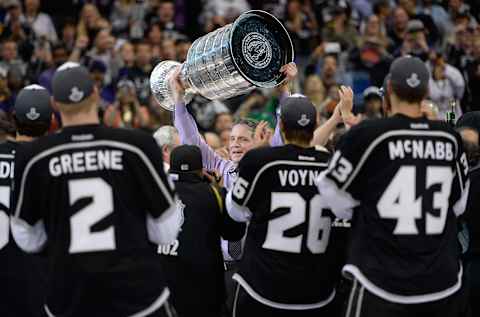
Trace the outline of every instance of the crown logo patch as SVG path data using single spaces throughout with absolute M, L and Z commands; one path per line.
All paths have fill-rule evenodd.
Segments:
M 27 114 L 26 112 L 26 117 L 30 120 L 34 121 L 38 119 L 40 116 L 40 114 L 35 110 L 37 109 L 33 107 L 32 106 Z
M 416 73 L 412 73 L 412 74 L 406 81 L 408 86 L 412 88 L 415 88 L 419 86 L 421 82 L 420 81 L 417 74 Z
M 309 119 L 308 119 L 306 114 L 302 114 L 301 117 L 301 119 L 297 121 L 298 124 L 303 127 L 307 126 L 309 124 L 311 120 Z
M 81 101 L 84 96 L 84 92 L 79 89 L 78 87 L 74 86 L 73 88 L 72 86 L 71 92 L 69 96 L 70 101 L 75 102 L 75 103 Z

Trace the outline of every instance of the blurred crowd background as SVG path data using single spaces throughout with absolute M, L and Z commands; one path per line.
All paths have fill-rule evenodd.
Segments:
M 112 0 L 83 1 L 79 0 L 46 1 L 36 0 L 2 0 L 0 7 L 0 116 L 9 118 L 17 92 L 27 84 L 37 83 L 51 90 L 51 80 L 56 67 L 67 61 L 79 62 L 87 66 L 101 93 L 100 117 L 105 125 L 116 127 L 139 128 L 153 131 L 172 122 L 171 113 L 160 108 L 150 95 L 149 76 L 155 65 L 162 60 L 184 61 L 190 45 L 196 38 L 234 21 L 240 14 L 250 9 L 265 9 L 282 21 L 289 32 L 295 47 L 295 61 L 299 69 L 299 75 L 292 86 L 292 92 L 304 93 L 318 108 L 323 120 L 330 115 L 338 101 L 338 86 L 343 85 L 351 86 L 355 93 L 355 111 L 369 118 L 380 117 L 381 99 L 380 88 L 394 58 L 408 54 L 420 57 L 428 66 L 431 71 L 429 103 L 424 104 L 430 117 L 444 120 L 447 111 L 454 110 L 458 116 L 465 112 L 480 109 L 480 1 L 476 0 L 353 0 L 349 1 L 319 0 Z M 278 92 L 274 90 L 254 90 L 250 94 L 224 101 L 210 101 L 198 95 L 188 106 L 210 145 L 216 149 L 226 145 L 233 120 L 236 116 L 268 121 L 273 127 L 278 100 Z

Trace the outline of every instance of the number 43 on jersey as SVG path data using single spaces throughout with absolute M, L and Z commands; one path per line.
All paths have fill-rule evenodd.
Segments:
M 397 219 L 396 225 L 393 233 L 399 235 L 413 235 L 420 234 L 415 221 L 422 218 L 422 211 L 426 206 L 422 206 L 423 196 L 416 197 L 417 171 L 415 166 L 403 166 L 398 171 L 378 202 L 377 207 L 380 217 L 387 219 Z M 425 233 L 428 235 L 440 234 L 443 232 L 448 211 L 450 190 L 454 175 L 451 167 L 439 166 L 429 166 L 426 170 L 425 188 L 433 192 L 432 202 L 433 206 L 425 211 Z M 433 210 L 439 211 L 439 215 L 433 215 Z

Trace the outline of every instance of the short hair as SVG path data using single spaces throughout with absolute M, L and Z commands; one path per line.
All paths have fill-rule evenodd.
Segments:
M 55 102 L 56 105 L 62 114 L 69 116 L 73 116 L 80 113 L 85 113 L 91 111 L 92 109 L 97 107 L 97 104 L 95 99 L 97 94 L 99 93 L 92 92 L 92 94 L 85 99 L 80 102 L 76 104 L 66 104 L 56 101 Z
M 283 133 L 284 131 L 285 139 L 291 142 L 310 143 L 312 140 L 314 136 L 314 129 L 309 130 L 305 130 L 293 129 L 284 128 Z
M 410 103 L 420 103 L 427 97 L 428 93 L 428 85 L 426 89 L 411 89 L 405 86 L 401 85 L 393 85 L 392 81 L 390 79 L 390 84 L 392 92 L 402 101 Z
M 178 131 L 175 127 L 167 125 L 159 128 L 153 135 L 153 136 L 157 143 L 160 147 L 166 146 L 170 149 L 172 149 L 174 145 L 175 135 L 178 135 Z
M 246 118 L 238 118 L 234 120 L 233 126 L 238 125 L 245 125 L 251 130 L 252 134 L 254 133 L 256 128 L 257 128 L 258 122 L 258 121 L 252 119 Z
M 16 130 L 19 135 L 23 135 L 36 138 L 36 137 L 40 137 L 45 135 L 48 131 L 50 127 L 50 122 L 46 123 L 47 122 L 37 122 L 23 123 L 19 122 L 15 117 L 15 120 Z

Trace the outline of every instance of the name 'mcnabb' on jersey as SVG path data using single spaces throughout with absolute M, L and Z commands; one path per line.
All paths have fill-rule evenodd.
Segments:
M 388 301 L 405 304 L 429 302 L 445 298 L 460 289 L 463 269 L 459 266 L 456 216 L 463 213 L 468 193 L 468 165 L 460 136 L 444 122 L 430 121 L 425 118 L 411 118 L 398 114 L 393 117 L 363 122 L 349 131 L 340 142 L 327 170 L 317 181 L 319 191 L 337 216 L 348 219 L 353 217 L 352 238 L 348 261 L 344 271 L 355 276 L 367 290 Z

